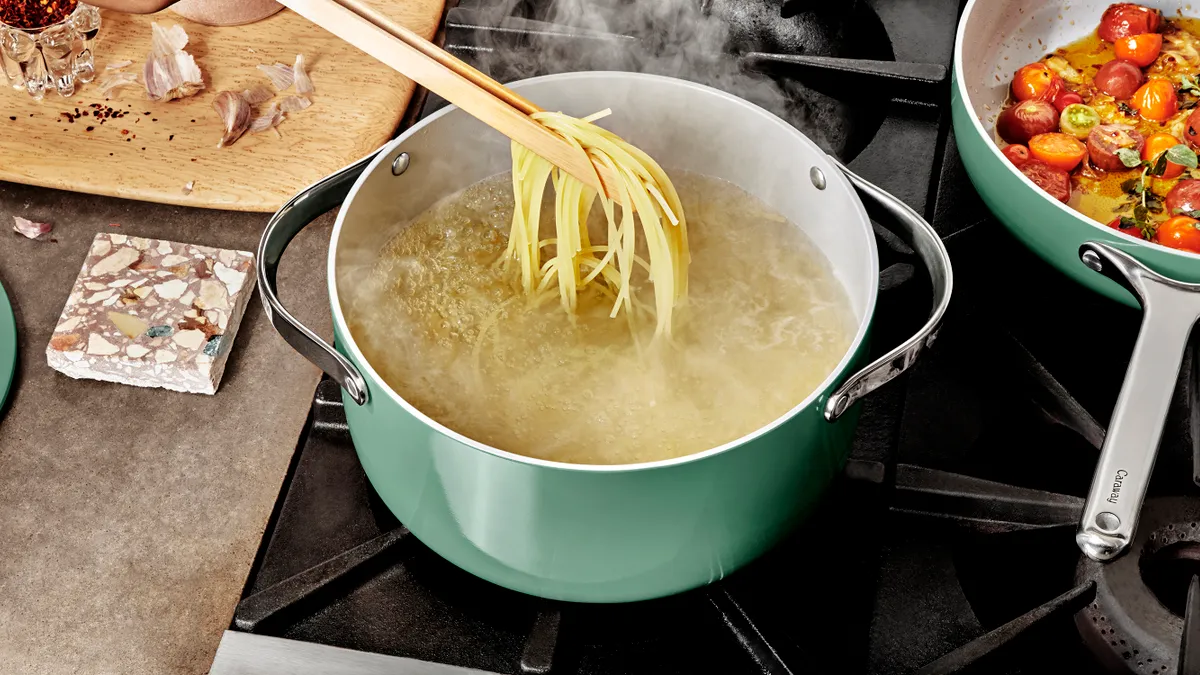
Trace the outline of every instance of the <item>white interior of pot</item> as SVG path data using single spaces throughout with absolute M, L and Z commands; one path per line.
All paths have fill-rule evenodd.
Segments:
M 823 252 L 846 291 L 859 325 L 854 340 L 836 369 L 814 393 L 781 418 L 744 438 L 704 452 L 655 464 L 689 461 L 736 445 L 771 428 L 807 406 L 834 381 L 842 381 L 850 359 L 864 338 L 875 303 L 878 281 L 878 256 L 870 221 L 852 186 L 816 145 L 782 120 L 747 102 L 714 89 L 671 78 L 616 72 L 583 72 L 532 78 L 511 87 L 546 109 L 581 116 L 612 107 L 613 115 L 599 122 L 650 154 L 669 172 L 680 169 L 727 180 L 769 204 L 805 232 Z M 430 117 L 391 143 L 364 172 L 340 212 L 330 247 L 331 297 L 335 321 L 345 334 L 345 321 L 338 298 L 338 287 L 348 287 L 375 259 L 382 245 L 397 232 L 397 223 L 406 223 L 442 197 L 511 168 L 509 140 L 458 109 L 446 109 Z M 561 466 L 577 470 L 620 470 L 615 466 L 568 465 L 512 456 L 520 461 Z M 399 176 L 393 175 L 392 163 L 402 152 L 409 155 L 409 167 Z M 816 189 L 809 175 L 814 166 L 826 176 L 826 189 Z M 362 354 L 352 342 L 347 347 L 363 362 Z M 368 375 L 381 382 L 368 363 Z M 473 442 L 448 430 L 447 435 Z M 420 414 L 392 392 L 405 407 Z
M 1107 0 L 1061 0 L 1049 2 L 1042 0 L 977 0 L 971 5 L 969 22 L 959 42 L 962 58 L 962 72 L 969 106 L 991 136 L 996 117 L 1003 108 L 1014 73 L 1020 66 L 1040 60 L 1048 53 L 1086 37 L 1097 29 L 1104 11 L 1111 3 Z M 1180 14 L 1180 4 L 1153 0 L 1139 0 L 1138 4 L 1159 9 L 1168 17 Z M 1183 10 L 1189 15 L 1200 16 L 1200 11 Z
M 780 119 L 746 102 L 713 89 L 678 80 L 637 74 L 588 72 L 541 77 L 514 84 L 512 88 L 545 108 L 582 116 L 608 107 L 614 113 L 600 122 L 654 157 L 666 170 L 681 169 L 727 180 L 763 200 L 805 231 L 825 255 L 848 294 L 855 315 L 862 321 L 873 304 L 878 271 L 874 239 L 865 212 L 850 186 L 816 145 Z M 367 171 L 344 206 L 331 246 L 338 284 L 348 283 L 362 262 L 373 260 L 384 241 L 396 232 L 396 224 L 409 221 L 439 199 L 483 179 L 510 170 L 510 141 L 460 110 L 444 110 L 396 140 Z M 399 177 L 392 175 L 392 161 L 401 151 L 409 154 L 409 168 Z M 818 191 L 808 176 L 812 166 L 818 166 L 827 177 L 828 189 Z

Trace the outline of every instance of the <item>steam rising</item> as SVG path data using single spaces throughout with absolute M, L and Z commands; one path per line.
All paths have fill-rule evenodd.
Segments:
M 502 29 L 472 31 L 473 53 L 463 56 L 501 82 L 553 73 L 588 70 L 618 70 L 663 75 L 693 81 L 726 91 L 761 106 L 788 121 L 826 149 L 836 151 L 817 127 L 809 122 L 808 110 L 796 102 L 809 97 L 799 95 L 805 88 L 797 82 L 785 81 L 781 84 L 763 74 L 742 68 L 738 57 L 730 52 L 730 26 L 722 17 L 705 14 L 701 0 L 551 0 L 545 23 L 510 17 L 522 0 L 506 0 L 480 8 L 463 3 L 455 16 L 464 22 Z M 525 44 L 517 44 L 512 31 L 503 28 L 513 28 L 531 36 Z M 620 101 L 613 101 L 613 110 L 619 112 Z M 453 47 L 453 32 L 448 39 Z

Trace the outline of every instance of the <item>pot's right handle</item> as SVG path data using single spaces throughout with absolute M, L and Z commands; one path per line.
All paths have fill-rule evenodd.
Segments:
M 863 198 L 869 215 L 878 220 L 886 220 L 900 226 L 902 231 L 897 232 L 917 253 L 928 271 L 933 289 L 933 309 L 927 321 L 918 332 L 903 343 L 847 379 L 831 396 L 825 405 L 824 416 L 827 421 L 835 421 L 854 403 L 893 379 L 911 367 L 925 346 L 932 344 L 951 299 L 953 286 L 953 274 L 949 256 L 943 243 L 931 225 L 905 203 L 878 187 L 855 174 L 831 156 L 831 161 L 843 172 Z M 815 167 L 812 180 L 819 189 L 824 189 L 824 178 Z
M 346 390 L 357 404 L 362 405 L 368 400 L 368 392 L 364 378 L 353 364 L 330 345 L 301 323 L 284 308 L 278 297 L 276 279 L 277 269 L 284 251 L 296 234 L 314 220 L 343 202 L 358 177 L 376 156 L 372 154 L 316 182 L 293 197 L 271 218 L 261 238 L 257 253 L 257 275 L 265 313 L 277 332 L 299 353 L 321 369 Z
M 1101 562 L 1114 559 L 1124 552 L 1132 540 L 1157 454 L 1169 405 L 1173 396 L 1189 337 L 1200 313 L 1200 285 L 1182 283 L 1159 275 L 1123 251 L 1101 242 L 1087 242 L 1080 247 L 1079 254 L 1084 264 L 1120 284 L 1138 298 L 1143 308 L 1142 324 L 1105 437 L 1076 537 L 1077 544 L 1088 558 Z

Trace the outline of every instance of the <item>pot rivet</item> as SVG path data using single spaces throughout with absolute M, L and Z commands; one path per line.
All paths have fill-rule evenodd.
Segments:
M 819 190 L 824 190 L 827 184 L 826 179 L 823 173 L 819 168 L 814 166 L 810 170 L 810 179 L 813 185 Z
M 1108 532 L 1114 532 L 1120 525 L 1120 520 L 1116 515 L 1110 512 L 1104 512 L 1097 514 L 1095 521 L 1096 525 L 1102 530 Z
M 1088 250 L 1083 253 L 1081 257 L 1084 264 L 1095 272 L 1103 272 L 1103 264 L 1098 254 L 1094 251 Z
M 394 176 L 399 176 L 405 172 L 409 166 L 410 160 L 408 153 L 405 152 L 398 155 L 394 160 L 392 164 L 392 172 Z

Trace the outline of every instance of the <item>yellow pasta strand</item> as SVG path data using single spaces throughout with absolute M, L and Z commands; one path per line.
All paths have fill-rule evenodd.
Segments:
M 685 218 L 679 197 L 667 175 L 652 158 L 613 133 L 591 122 L 611 113 L 607 109 L 580 120 L 557 112 L 536 112 L 532 117 L 585 153 L 617 179 L 620 213 L 618 220 L 617 203 L 515 142 L 511 147 L 515 207 L 508 247 L 502 263 L 506 269 L 518 269 L 522 289 L 536 306 L 551 297 L 551 286 L 557 283 L 557 294 L 564 311 L 574 315 L 579 293 L 593 284 L 614 302 L 611 314 L 615 319 L 623 307 L 632 320 L 633 311 L 651 311 L 633 296 L 632 275 L 635 265 L 645 268 L 654 287 L 655 336 L 670 336 L 674 309 L 686 300 L 689 256 Z M 539 240 L 542 198 L 547 180 L 552 181 L 555 194 L 555 237 Z M 607 223 L 607 244 L 592 244 L 587 229 L 587 217 L 598 197 Z M 648 253 L 648 261 L 636 254 L 638 222 Z M 554 245 L 554 255 L 543 262 L 541 248 Z

